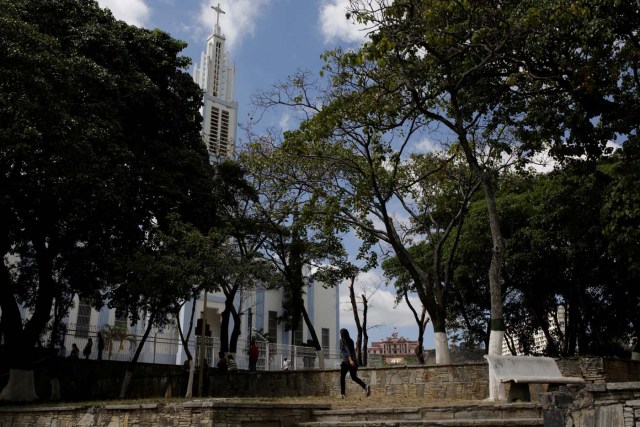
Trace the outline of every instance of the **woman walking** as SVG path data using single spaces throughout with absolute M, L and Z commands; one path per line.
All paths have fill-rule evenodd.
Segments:
M 370 396 L 370 386 L 366 385 L 357 375 L 357 371 L 358 367 L 357 362 L 354 343 L 349 334 L 348 330 L 344 329 L 340 329 L 341 343 L 341 349 L 342 355 L 340 384 L 341 390 L 340 398 L 344 400 L 346 386 L 345 382 L 347 371 L 350 375 L 352 380 L 361 386 L 365 392 L 365 396 Z

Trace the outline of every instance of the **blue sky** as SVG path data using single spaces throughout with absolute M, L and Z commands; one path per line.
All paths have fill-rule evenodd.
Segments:
M 355 26 L 345 18 L 347 0 L 113 0 L 97 0 L 101 7 L 109 8 L 116 18 L 131 24 L 148 28 L 160 28 L 173 36 L 188 43 L 188 48 L 182 53 L 192 58 L 193 63 L 199 62 L 201 52 L 206 46 L 206 40 L 215 23 L 216 13 L 210 8 L 219 4 L 225 13 L 220 16 L 220 27 L 227 40 L 227 49 L 236 68 L 235 97 L 239 105 L 238 122 L 244 123 L 252 110 L 251 95 L 259 90 L 267 90 L 273 84 L 300 70 L 317 73 L 322 65 L 320 56 L 324 51 L 339 47 L 356 47 L 364 41 L 366 34 L 364 30 Z M 371 294 L 376 287 L 381 286 L 370 298 L 371 304 L 369 311 L 369 340 L 374 341 L 386 338 L 397 328 L 398 333 L 409 339 L 417 340 L 417 327 L 411 313 L 405 304 L 394 308 L 395 291 L 380 285 L 382 280 L 376 271 L 360 276 L 356 285 L 356 294 Z M 355 331 L 353 318 L 348 301 L 346 286 L 341 286 L 341 325 Z M 424 347 L 433 348 L 433 335 L 429 325 Z M 283 117 L 273 118 L 275 127 L 288 121 Z M 417 298 L 412 298 L 414 306 L 419 309 L 420 305 Z M 242 132 L 238 131 L 239 142 L 242 143 Z

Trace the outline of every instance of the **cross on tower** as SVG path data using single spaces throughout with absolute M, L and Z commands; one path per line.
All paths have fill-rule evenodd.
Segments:
M 211 6 L 212 9 L 217 13 L 216 26 L 220 25 L 219 24 L 219 20 L 220 14 L 225 14 L 225 12 L 220 8 L 220 4 L 216 5 L 218 6 Z

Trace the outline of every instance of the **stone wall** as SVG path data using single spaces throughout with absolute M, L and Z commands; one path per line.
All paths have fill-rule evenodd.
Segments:
M 588 384 L 584 387 L 576 387 L 572 386 L 560 391 L 540 394 L 540 399 L 543 409 L 545 427 L 635 427 L 640 426 L 640 382 L 614 382 L 610 383 L 597 383 Z
M 329 405 L 305 404 L 292 405 L 271 403 L 267 404 L 251 404 L 239 402 L 227 402 L 216 399 L 214 400 L 196 400 L 170 404 L 103 405 L 99 406 L 81 405 L 26 407 L 22 408 L 0 407 L 0 427 L 26 426 L 41 427 L 55 426 L 60 427 L 125 426 L 151 427 L 156 426 L 172 427 L 187 426 L 246 427 L 288 427 L 312 419 L 312 410 L 329 409 Z
M 557 363 L 561 372 L 564 376 L 583 377 L 587 383 L 626 382 L 640 381 L 640 361 L 624 359 L 618 359 L 594 357 L 573 357 L 564 359 L 557 359 Z
M 470 400 L 487 398 L 488 372 L 485 362 L 464 364 L 436 366 L 419 366 L 376 368 L 360 368 L 358 374 L 366 383 L 370 384 L 374 393 L 391 397 L 416 396 L 431 400 L 446 399 Z M 339 370 L 261 371 L 254 373 L 243 371 L 220 375 L 212 368 L 206 384 L 209 396 L 230 397 L 330 396 L 339 394 Z M 43 401 L 49 401 L 51 394 L 50 378 L 59 377 L 61 397 L 65 401 L 110 400 L 118 397 L 122 381 L 128 364 L 124 362 L 62 359 L 48 366 L 39 366 L 35 373 L 36 392 Z M 185 395 L 187 376 L 182 366 L 143 364 L 136 365 L 128 393 L 129 398 L 180 397 Z M 363 391 L 347 376 L 347 394 Z M 7 374 L 0 377 L 0 389 L 6 384 Z M 198 391 L 197 373 L 194 394 Z
M 420 397 L 426 400 L 479 400 L 488 397 L 488 370 L 485 363 L 471 363 L 469 364 L 420 367 L 365 368 L 358 369 L 358 376 L 371 387 L 373 394 L 394 398 L 411 397 Z M 339 371 L 335 370 L 315 371 L 260 372 L 254 374 L 242 372 L 225 375 L 211 375 L 210 395 L 223 397 L 242 396 L 269 396 L 273 397 L 290 396 L 336 396 L 340 394 Z M 362 389 L 346 375 L 347 394 L 362 393 Z
M 54 408 L 50 406 L 0 407 L 0 427 L 17 425 L 48 426 L 133 425 L 144 426 L 213 425 L 218 427 L 289 425 L 310 419 L 312 409 L 322 409 L 322 405 L 251 404 L 232 400 L 236 397 L 338 396 L 340 370 L 322 370 L 250 373 L 245 371 L 221 375 L 212 370 L 208 383 L 208 394 L 215 399 L 165 403 L 126 405 L 76 405 L 69 403 Z M 546 427 L 640 427 L 640 362 L 618 359 L 586 358 L 558 359 L 558 364 L 564 376 L 583 376 L 587 381 L 586 386 L 568 386 L 557 392 L 539 394 L 543 406 Z M 359 369 L 358 374 L 378 396 L 387 396 L 391 401 L 405 397 L 421 397 L 427 402 L 442 400 L 482 400 L 488 397 L 488 370 L 485 362 L 453 365 L 370 368 Z M 127 365 L 123 362 L 72 360 L 64 359 L 47 368 L 36 370 L 37 391 L 45 402 L 50 392 L 49 379 L 56 374 L 60 379 L 62 398 L 68 402 L 117 398 Z M 138 364 L 130 388 L 129 398 L 184 397 L 186 376 L 181 366 Z M 361 389 L 347 377 L 347 394 L 363 393 Z M 538 400 L 539 385 L 532 385 L 532 397 Z
M 359 369 L 358 374 L 372 389 L 375 394 L 397 398 L 408 397 L 423 397 L 427 400 L 476 400 L 488 397 L 488 370 L 485 361 L 464 364 L 446 365 L 409 366 Z M 330 396 L 339 394 L 339 370 L 280 371 L 251 373 L 244 371 L 221 375 L 211 368 L 207 388 L 209 396 L 227 397 Z M 40 365 L 36 371 L 36 392 L 45 401 L 49 400 L 51 389 L 49 380 L 56 375 L 60 378 L 61 395 L 64 401 L 104 400 L 117 398 L 128 364 L 123 362 L 62 359 L 46 365 Z M 128 398 L 184 397 L 187 377 L 182 366 L 167 365 L 137 364 L 129 390 Z M 559 368 L 565 376 L 581 376 L 589 383 L 640 381 L 640 361 L 596 358 L 570 358 L 558 360 Z M 361 389 L 347 377 L 347 394 L 361 393 Z M 0 375 L 0 389 L 6 384 L 7 375 Z M 539 390 L 532 390 L 532 397 Z M 196 382 L 194 392 L 198 390 Z

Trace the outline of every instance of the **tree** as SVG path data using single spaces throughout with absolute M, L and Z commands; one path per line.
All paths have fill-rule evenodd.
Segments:
M 304 320 L 319 358 L 319 366 L 324 368 L 324 354 L 312 321 L 309 316 L 304 303 L 304 290 L 307 285 L 335 286 L 354 269 L 346 260 L 346 252 L 342 244 L 341 237 L 331 232 L 326 232 L 315 225 L 303 211 L 308 195 L 290 178 L 303 175 L 298 165 L 288 162 L 288 158 L 272 146 L 272 138 L 259 138 L 252 142 L 242 154 L 241 159 L 252 177 L 259 196 L 252 207 L 263 228 L 260 251 L 277 274 L 271 278 L 271 287 L 282 287 L 284 292 L 283 313 L 278 320 L 285 323 L 285 330 L 292 332 L 292 343 L 296 344 L 295 334 Z
M 298 130 L 286 133 L 278 155 L 286 159 L 283 164 L 296 164 L 297 176 L 286 175 L 289 185 L 303 189 L 309 196 L 302 214 L 312 217 L 325 231 L 340 232 L 352 227 L 363 241 L 358 257 L 369 257 L 371 245 L 379 241 L 388 244 L 415 281 L 419 297 L 431 315 L 438 338 L 436 355 L 438 363 L 447 363 L 449 359 L 444 316 L 446 303 L 443 291 L 447 272 L 440 268 L 441 250 L 436 251 L 438 268 L 426 271 L 407 249 L 413 239 L 421 240 L 426 233 L 437 242 L 438 249 L 450 235 L 454 235 L 474 186 L 468 175 L 461 174 L 457 183 L 460 194 L 459 204 L 451 207 L 451 215 L 444 220 L 441 228 L 432 233 L 431 198 L 427 197 L 432 189 L 429 179 L 440 171 L 454 171 L 453 160 L 456 156 L 412 155 L 410 150 L 423 129 L 423 124 L 417 117 L 397 120 L 398 108 L 402 108 L 394 91 L 379 87 L 365 78 L 350 80 L 343 76 L 357 74 L 357 69 L 350 62 L 338 59 L 324 70 L 333 76 L 332 87 L 324 89 L 316 89 L 320 94 L 320 100 L 310 99 L 314 89 L 303 72 L 291 78 L 289 84 L 278 85 L 273 92 L 261 94 L 260 100 L 264 106 L 289 105 L 298 106 L 308 112 L 310 118 L 304 120 Z M 396 220 L 396 210 L 410 218 L 406 223 Z
M 505 237 L 508 249 L 505 254 L 505 307 L 508 343 L 512 351 L 552 356 L 599 355 L 624 356 L 635 332 L 637 317 L 634 301 L 638 301 L 637 282 L 627 256 L 610 250 L 609 238 L 605 230 L 612 224 L 606 215 L 607 199 L 616 192 L 609 190 L 626 172 L 615 166 L 619 161 L 617 157 L 602 157 L 596 170 L 581 162 L 575 162 L 544 175 L 512 174 L 503 179 L 497 200 L 502 216 Z M 487 220 L 477 213 L 485 209 L 478 200 L 472 207 L 462 232 L 455 274 L 457 287 L 464 301 L 482 301 L 488 290 L 477 285 L 483 280 L 479 273 L 486 263 L 486 236 L 488 232 Z M 468 303 L 455 314 L 463 310 L 471 314 L 470 326 L 479 322 L 472 317 L 478 316 L 482 320 L 486 315 L 483 310 L 468 312 Z M 536 333 L 544 333 L 547 347 L 537 351 L 533 338 Z M 485 332 L 469 328 L 468 333 L 481 341 Z
M 628 135 L 637 125 L 637 103 L 637 61 L 630 59 L 637 55 L 638 12 L 635 6 L 611 1 L 606 4 L 549 2 L 452 3 L 447 1 L 398 0 L 393 2 L 352 0 L 349 15 L 371 27 L 370 41 L 357 53 L 344 56 L 344 62 L 358 63 L 373 62 L 371 68 L 397 84 L 396 90 L 407 94 L 407 111 L 444 126 L 453 134 L 473 171 L 481 182 L 485 193 L 492 237 L 492 261 L 489 271 L 491 295 L 491 334 L 489 349 L 490 354 L 499 353 L 505 327 L 502 307 L 501 278 L 504 250 L 498 214 L 495 204 L 496 176 L 493 166 L 479 163 L 478 141 L 498 153 L 518 153 L 526 156 L 547 146 L 557 155 L 583 155 L 593 159 L 616 134 Z M 518 144 L 502 137 L 505 128 L 516 137 Z M 491 398 L 497 398 L 496 384 L 491 384 Z
M 608 189 L 602 209 L 602 223 L 605 224 L 603 232 L 609 243 L 609 253 L 623 261 L 623 265 L 628 265 L 629 288 L 629 296 L 637 295 L 639 289 L 640 271 L 640 237 L 638 227 L 633 225 L 638 221 L 640 200 L 637 191 L 633 191 L 640 177 L 638 175 L 640 168 L 640 152 L 637 135 L 631 135 L 623 150 L 615 153 L 617 161 L 613 163 L 610 173 L 612 181 Z M 640 360 L 640 318 L 637 314 L 632 317 L 635 339 L 632 346 L 632 360 Z M 628 303 L 623 307 L 629 307 Z
M 228 187 L 230 191 L 225 192 L 225 222 L 229 236 L 225 242 L 221 242 L 214 249 L 222 254 L 225 260 L 217 271 L 217 282 L 225 297 L 225 307 L 222 313 L 221 332 L 221 352 L 236 352 L 238 339 L 241 334 L 241 316 L 244 302 L 242 291 L 259 286 L 272 287 L 274 273 L 260 252 L 264 244 L 265 238 L 271 227 L 260 210 L 255 208 L 258 204 L 259 189 L 242 162 L 225 161 L 218 164 L 230 183 Z M 233 319 L 233 329 L 230 337 L 228 331 Z M 239 293 L 241 297 L 236 307 L 237 297 Z
M 357 275 L 355 274 L 349 279 L 349 302 L 356 327 L 356 335 L 355 346 L 357 362 L 359 366 L 368 366 L 368 331 L 369 327 L 368 320 L 368 309 L 372 306 L 371 299 L 381 286 L 380 282 L 373 290 L 369 290 L 367 285 L 361 285 L 362 292 L 360 296 L 361 309 L 358 308 L 358 302 L 354 285 L 356 281 Z M 360 313 L 362 313 L 362 319 L 360 319 Z
M 208 220 L 210 213 L 206 197 L 211 187 L 206 152 L 199 136 L 201 118 L 198 111 L 202 94 L 185 71 L 190 60 L 178 55 L 185 45 L 159 30 L 149 30 L 128 26 L 90 0 L 47 0 L 39 2 L 1 0 L 0 7 L 0 62 L 0 99 L 0 186 L 3 190 L 0 216 L 7 219 L 0 227 L 0 247 L 5 260 L 0 267 L 0 304 L 5 344 L 12 348 L 10 381 L 0 395 L 3 400 L 34 400 L 32 350 L 50 318 L 54 299 L 63 300 L 76 293 L 100 306 L 105 289 L 126 280 L 125 262 L 146 238 L 147 231 L 173 211 L 193 220 Z M 31 316 L 23 324 L 18 306 L 30 308 Z
M 492 260 L 489 270 L 489 280 L 491 292 L 491 329 L 493 333 L 489 345 L 489 354 L 500 353 L 504 328 L 501 286 L 501 271 L 504 248 L 495 201 L 497 170 L 503 152 L 513 152 L 508 128 L 492 118 L 496 106 L 508 93 L 508 88 L 495 82 L 495 77 L 500 75 L 500 64 L 492 60 L 508 36 L 512 36 L 502 22 L 502 16 L 512 12 L 508 6 L 505 11 L 490 4 L 467 4 L 444 2 L 396 1 L 391 4 L 383 0 L 375 2 L 352 0 L 350 9 L 356 19 L 373 27 L 370 39 L 358 53 L 344 55 L 338 58 L 342 63 L 370 61 L 379 85 L 390 90 L 389 81 L 405 98 L 404 111 L 399 112 L 401 116 L 417 117 L 436 126 L 443 126 L 449 131 L 481 186 L 486 197 L 492 240 Z M 437 319 L 428 308 L 437 329 Z M 492 398 L 497 386 L 492 384 Z M 489 161 L 483 161 L 487 152 Z
M 424 358 L 423 354 L 424 346 L 424 335 L 429 319 L 426 307 L 423 304 L 419 315 L 409 298 L 410 293 L 416 293 L 415 285 L 407 271 L 399 263 L 396 257 L 387 259 L 383 262 L 382 266 L 386 277 L 391 280 L 396 288 L 396 304 L 400 304 L 403 300 L 407 305 L 413 314 L 418 330 L 418 345 L 415 350 L 417 359 L 420 364 L 424 364 Z M 420 261 L 424 268 L 428 268 L 430 262 L 428 262 L 431 250 L 425 249 L 426 243 L 422 242 L 409 249 Z M 447 290 L 448 294 L 451 291 Z
M 125 397 L 140 354 L 152 327 L 161 329 L 172 323 L 178 318 L 177 314 L 186 301 L 196 297 L 204 290 L 215 290 L 220 289 L 214 279 L 218 266 L 226 263 L 218 255 L 216 248 L 225 235 L 220 235 L 218 230 L 212 229 L 205 235 L 192 225 L 182 221 L 178 215 L 172 214 L 166 218 L 166 233 L 158 227 L 148 230 L 147 238 L 125 264 L 127 273 L 126 281 L 111 287 L 108 294 L 109 306 L 126 315 L 132 324 L 142 322 L 145 327 L 145 331 L 127 368 L 120 395 L 121 399 Z M 193 359 L 186 349 L 188 361 Z

